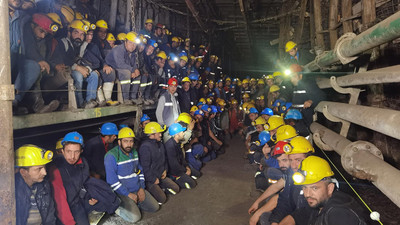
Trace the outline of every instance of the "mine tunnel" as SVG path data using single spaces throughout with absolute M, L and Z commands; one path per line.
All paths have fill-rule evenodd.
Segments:
M 0 168 L 0 224 L 101 224 L 185 225 L 246 224 L 400 224 L 400 151 L 396 150 L 400 143 L 399 57 L 400 23 L 400 0 L 10 0 L 0 2 L 1 15 L 0 92 L 1 159 Z

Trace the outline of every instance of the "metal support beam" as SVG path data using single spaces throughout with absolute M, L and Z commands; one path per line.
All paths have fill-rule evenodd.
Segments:
M 199 16 L 199 13 L 194 6 L 191 0 L 185 0 L 185 1 L 187 5 L 187 6 L 192 13 L 197 22 L 202 30 L 206 33 L 208 33 L 209 30 L 208 30 Z
M 376 131 L 394 138 L 400 139 L 400 134 L 399 130 L 400 124 L 400 111 L 395 110 L 372 107 L 357 105 L 353 105 L 342 103 L 333 102 L 325 101 L 321 101 L 315 108 L 316 111 L 323 112 L 324 107 L 327 107 L 328 112 L 332 115 L 336 117 L 350 122 Z
M 0 41 L 0 48 L 3 49 L 0 53 L 0 127 L 2 131 L 0 135 L 2 141 L 0 143 L 0 156 L 1 154 L 0 168 L 0 220 L 2 224 L 8 224 L 12 225 L 16 223 L 15 208 L 14 164 L 13 138 L 12 119 L 12 101 L 14 98 L 14 87 L 11 83 L 10 54 L 9 25 L 9 15 L 8 1 L 0 1 L 0 39 L 4 41 Z
M 347 39 L 341 44 L 339 48 L 325 53 L 308 64 L 304 66 L 305 71 L 314 71 L 318 70 L 322 67 L 327 66 L 340 61 L 340 56 L 343 58 L 355 56 L 365 51 L 397 38 L 400 37 L 400 12 L 397 12 L 379 23 L 358 35 L 351 39 Z
M 342 87 L 373 84 L 390 83 L 395 83 L 400 82 L 400 64 L 395 66 L 387 67 L 368 71 L 349 75 L 338 77 L 336 79 L 337 84 Z M 332 88 L 330 79 L 326 78 L 316 78 L 317 84 L 320 89 Z
M 398 206 L 400 207 L 400 189 L 398 188 L 400 184 L 400 171 L 384 161 L 381 152 L 371 143 L 363 141 L 352 142 L 318 123 L 314 122 L 310 127 L 311 131 L 314 135 L 318 134 L 323 142 L 335 150 L 341 157 L 341 161 L 344 169 L 352 175 L 361 179 L 368 179 L 390 199 Z

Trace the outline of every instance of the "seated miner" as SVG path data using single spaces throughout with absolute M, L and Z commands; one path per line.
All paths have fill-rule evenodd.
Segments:
M 167 197 L 164 191 L 165 190 L 172 194 L 175 194 L 179 192 L 179 186 L 167 176 L 168 166 L 167 162 L 165 149 L 164 145 L 161 140 L 162 134 L 166 128 L 162 126 L 156 122 L 150 122 L 144 127 L 144 132 L 148 137 L 144 140 L 143 140 L 139 149 L 139 156 L 140 164 L 142 165 L 146 183 L 146 188 L 155 198 L 159 204 L 166 203 Z
M 152 195 L 147 191 L 145 189 L 145 179 L 142 166 L 139 162 L 138 153 L 134 147 L 134 132 L 128 127 L 123 127 L 118 134 L 118 145 L 109 151 L 105 156 L 104 162 L 106 171 L 106 181 L 117 194 L 121 200 L 121 206 L 114 212 L 126 221 L 133 223 L 139 221 L 141 218 L 141 214 L 140 210 L 151 212 L 155 212 L 159 209 L 159 205 Z
M 184 154 L 182 150 L 181 143 L 184 139 L 184 131 L 187 129 L 179 123 L 173 123 L 168 129 L 168 131 L 172 138 L 171 138 L 165 143 L 165 147 L 168 165 L 168 173 L 177 184 L 182 188 L 191 189 L 196 187 L 196 183 L 194 179 L 190 176 L 192 175 L 191 170 L 185 158 Z
M 102 56 L 103 59 L 105 59 L 108 54 L 111 50 L 112 48 L 107 40 L 106 41 L 108 30 L 108 25 L 106 21 L 102 19 L 97 21 L 96 20 L 95 26 L 96 24 L 96 28 L 94 32 L 93 41 L 98 47 L 100 49 Z
M 284 218 L 279 224 L 287 225 L 302 224 L 312 224 L 310 225 L 322 224 L 331 225 L 335 224 L 358 225 L 362 225 L 367 224 L 366 220 L 364 216 L 363 208 L 349 195 L 336 189 L 335 182 L 331 179 L 334 174 L 329 164 L 326 160 L 316 156 L 309 156 L 301 162 L 297 172 L 293 174 L 294 185 L 301 186 L 304 197 L 307 201 L 309 207 L 298 208 L 290 215 Z
M 19 51 L 16 62 L 14 62 L 14 58 L 12 56 L 12 75 L 14 82 L 16 93 L 13 103 L 13 107 L 16 108 L 21 105 L 22 102 L 27 106 L 29 110 L 35 113 L 42 113 L 51 112 L 57 109 L 60 103 L 56 100 L 51 101 L 47 106 L 43 99 L 40 85 L 41 77 L 46 74 L 50 74 L 51 67 L 50 67 L 47 56 L 48 48 L 50 44 L 46 36 L 54 34 L 58 29 L 58 27 L 47 15 L 41 14 L 33 14 L 32 20 L 28 20 L 22 27 L 22 32 L 23 38 L 21 42 L 21 51 Z
M 294 127 L 295 128 L 297 133 L 301 136 L 308 138 L 310 134 L 310 132 L 303 119 L 303 117 L 300 111 L 296 109 L 290 109 L 285 116 L 285 123 Z
M 86 35 L 89 28 L 82 20 L 75 20 L 69 25 L 69 29 L 67 37 L 61 39 L 56 48 L 52 60 L 55 65 L 56 70 L 60 71 L 69 68 L 72 70 L 71 75 L 74 81 L 76 100 L 79 108 L 93 108 L 97 106 L 96 97 L 98 82 L 98 73 L 95 71 L 82 59 L 84 52 L 80 51 Z M 87 82 L 86 93 L 85 100 L 83 93 L 83 81 Z
M 170 126 L 178 117 L 180 113 L 180 107 L 176 92 L 178 84 L 178 81 L 174 78 L 170 78 L 168 81 L 168 86 L 167 91 L 164 92 L 160 97 L 158 101 L 156 112 L 157 121 L 158 123 L 163 125 Z
M 184 112 L 180 114 L 177 119 L 176 122 L 182 122 L 181 125 L 183 122 L 183 126 L 187 128 L 184 132 L 184 139 L 182 142 L 182 144 L 184 144 L 188 143 L 191 138 L 193 129 L 195 124 L 195 121 L 190 114 Z M 171 137 L 172 136 L 168 133 L 170 132 L 164 132 L 163 137 L 163 142 L 166 143 Z
M 47 151 L 34 145 L 24 145 L 16 150 L 15 155 L 15 164 L 17 171 L 15 174 L 15 183 L 16 225 L 36 224 L 53 225 L 56 225 L 55 207 L 50 184 L 46 177 L 46 166 L 52 159 L 53 155 L 51 151 Z
M 78 224 L 89 225 L 89 214 L 99 214 L 99 212 L 104 212 L 113 213 L 118 208 L 120 201 L 106 182 L 95 178 L 90 178 L 89 167 L 87 161 L 81 156 L 83 149 L 83 137 L 77 132 L 71 132 L 66 134 L 62 142 L 63 147 L 62 152 L 62 156 L 56 158 L 53 165 L 51 166 L 49 174 L 51 183 L 54 191 L 54 199 L 56 204 L 57 216 L 60 222 L 64 224 Z
M 134 103 L 130 99 L 131 82 L 131 78 L 135 78 L 140 76 L 140 72 L 138 68 L 137 69 L 136 54 L 135 50 L 140 40 L 135 32 L 130 32 L 126 34 L 126 39 L 124 43 L 115 47 L 111 51 L 107 56 L 105 60 L 107 65 L 111 66 L 117 72 L 117 76 L 121 84 L 122 93 L 123 99 L 123 104 L 127 105 L 131 105 Z
M 115 123 L 104 123 L 101 127 L 100 134 L 88 140 L 85 145 L 85 150 L 82 155 L 87 159 L 89 165 L 89 169 L 91 176 L 104 180 L 106 179 L 106 176 L 104 164 L 104 157 L 107 152 L 115 146 L 113 144 L 118 134 L 118 129 Z

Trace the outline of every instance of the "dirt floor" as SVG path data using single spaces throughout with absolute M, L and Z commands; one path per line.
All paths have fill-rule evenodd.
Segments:
M 202 170 L 203 176 L 198 179 L 198 185 L 195 189 L 189 190 L 183 190 L 178 194 L 174 196 L 170 196 L 166 204 L 162 205 L 161 209 L 155 213 L 143 213 L 143 219 L 135 224 L 142 225 L 157 225 L 159 224 L 168 225 L 241 225 L 248 224 L 249 216 L 246 212 L 252 203 L 261 193 L 254 190 L 254 174 L 256 169 L 247 162 L 249 161 L 243 158 L 244 146 L 243 142 L 237 137 L 230 142 L 225 154 L 221 155 L 216 159 L 206 164 Z M 102 225 L 121 224 L 130 224 L 125 222 L 117 216 L 105 218 L 101 223 Z

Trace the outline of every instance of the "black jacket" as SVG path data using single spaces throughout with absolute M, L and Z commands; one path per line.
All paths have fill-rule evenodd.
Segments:
M 334 191 L 331 197 L 322 209 L 316 208 L 306 207 L 296 210 L 292 215 L 295 220 L 296 225 L 334 225 L 338 224 L 355 225 L 366 225 L 364 212 L 360 205 L 350 196 L 342 192 L 338 191 Z
M 180 104 L 179 104 L 181 112 L 184 112 L 189 113 L 191 107 L 193 103 L 194 105 L 193 99 L 191 99 L 191 93 L 190 88 L 188 91 L 184 91 L 183 88 L 179 88 L 178 91 L 178 100 Z
M 32 188 L 37 189 L 36 193 L 35 198 L 42 220 L 42 225 L 51 225 L 56 224 L 55 207 L 54 201 L 52 197 L 51 188 L 49 183 L 46 179 L 39 183 L 33 184 Z M 16 225 L 25 225 L 29 216 L 30 205 L 31 205 L 30 199 L 31 193 L 31 189 L 25 182 L 19 172 L 15 174 L 15 186 L 16 208 Z
M 175 138 L 171 138 L 165 143 L 165 147 L 167 155 L 168 166 L 169 170 L 168 169 L 168 174 L 173 176 L 178 177 L 182 176 L 186 171 L 186 166 L 188 166 L 181 148 L 179 143 L 175 143 L 177 142 L 173 139 Z
M 98 135 L 88 140 L 85 144 L 85 148 L 83 152 L 84 157 L 87 159 L 89 166 L 89 170 L 96 173 L 100 175 L 103 180 L 105 180 L 105 174 L 104 157 L 106 153 L 108 150 L 113 148 L 114 146 L 111 144 L 108 145 L 108 149 L 106 149 L 101 137 L 101 135 Z
M 165 149 L 163 143 L 152 139 L 145 139 L 142 143 L 139 149 L 139 160 L 141 165 L 142 165 L 146 183 L 153 184 L 156 180 L 156 178 L 161 179 L 162 174 L 164 170 L 167 170 L 167 165 Z

